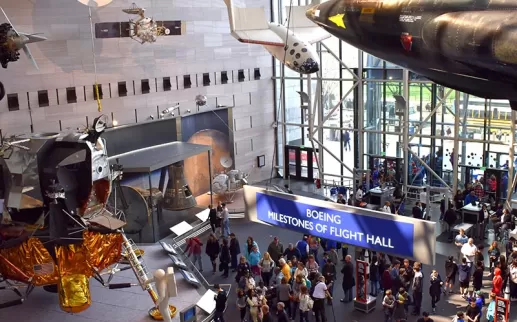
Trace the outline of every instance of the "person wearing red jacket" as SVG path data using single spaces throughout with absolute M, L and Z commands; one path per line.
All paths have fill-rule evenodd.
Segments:
M 492 291 L 494 293 L 498 296 L 501 296 L 502 294 L 503 278 L 502 280 L 501 273 L 501 269 L 499 268 L 495 268 L 494 273 L 495 276 L 494 277 L 492 282 L 493 286 Z
M 384 290 L 384 295 L 386 295 L 386 291 L 392 289 L 392 279 L 390 273 L 390 266 L 388 265 L 387 264 L 384 271 L 382 274 L 381 281 L 381 285 Z
M 202 248 L 203 244 L 198 237 L 194 237 L 186 240 L 187 247 L 186 248 L 184 252 L 188 252 L 188 256 L 193 256 L 192 262 L 195 267 L 197 261 L 199 266 L 199 271 L 202 272 L 203 270 L 201 258 Z

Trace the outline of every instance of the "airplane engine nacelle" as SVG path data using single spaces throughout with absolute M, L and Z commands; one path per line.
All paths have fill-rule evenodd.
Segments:
M 517 22 L 517 17 L 514 11 L 466 11 L 464 12 L 452 12 L 441 15 L 426 22 L 422 31 L 422 38 L 427 47 L 436 50 L 445 56 L 471 65 L 482 66 L 489 63 L 499 62 L 504 63 L 517 64 L 517 49 L 514 45 L 517 41 L 517 31 L 513 28 Z

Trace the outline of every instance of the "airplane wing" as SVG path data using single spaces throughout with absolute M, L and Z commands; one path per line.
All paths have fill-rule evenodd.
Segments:
M 264 8 L 240 8 L 234 7 L 231 0 L 224 0 L 228 8 L 228 12 L 232 36 L 241 42 L 246 43 L 258 44 L 272 46 L 284 46 L 284 41 L 279 36 L 269 29 L 269 24 L 267 20 Z
M 20 35 L 15 28 L 6 14 L 3 8 L 1 6 L 0 8 L 1 10 L 8 23 L 11 25 L 12 29 L 18 36 Z
M 289 10 L 290 12 L 289 29 L 299 37 L 313 44 L 326 39 L 331 36 L 328 32 L 311 21 L 306 17 L 306 11 L 312 7 L 312 5 L 307 6 L 299 6 L 285 7 L 286 15 L 289 15 Z
M 28 47 L 26 45 L 22 47 L 24 52 L 27 56 L 32 62 L 36 69 L 39 70 L 39 68 Z

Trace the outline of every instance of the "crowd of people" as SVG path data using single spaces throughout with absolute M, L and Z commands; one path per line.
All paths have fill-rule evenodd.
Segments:
M 235 234 L 230 232 L 227 209 L 223 203 L 214 208 L 210 207 L 209 219 L 212 227 L 212 232 L 204 244 L 198 237 L 187 239 L 187 250 L 193 262 L 202 271 L 201 257 L 204 250 L 212 265 L 212 273 L 221 272 L 223 278 L 229 277 L 230 271 L 234 274 L 237 291 L 236 305 L 239 309 L 241 321 L 260 322 L 278 321 L 285 322 L 298 319 L 302 322 L 309 321 L 309 315 L 314 316 L 316 322 L 327 322 L 326 305 L 333 305 L 333 295 L 339 267 L 342 275 L 341 286 L 344 295 L 339 301 L 346 303 L 353 301 L 356 283 L 355 266 L 347 245 L 306 235 L 295 243 L 289 243 L 286 248 L 278 237 L 274 237 L 264 253 L 252 236 L 248 237 L 242 246 Z M 386 322 L 405 322 L 410 314 L 418 317 L 418 322 L 433 321 L 429 314 L 434 314 L 441 299 L 457 292 L 466 300 L 466 308 L 456 314 L 454 321 L 467 322 L 494 321 L 496 296 L 502 297 L 505 289 L 508 284 L 512 301 L 517 301 L 517 243 L 513 237 L 502 244 L 496 240 L 485 250 L 483 243 L 476 245 L 473 238 L 469 238 L 461 229 L 453 240 L 458 249 L 458 256 L 449 256 L 442 271 L 437 268 L 428 273 L 423 273 L 421 263 L 367 250 L 356 251 L 354 257 L 368 262 L 367 277 L 371 296 L 380 297 Z M 425 278 L 429 283 L 430 306 L 422 305 Z M 447 210 L 441 205 L 441 220 L 445 220 L 457 206 L 452 203 Z M 490 289 L 483 288 L 483 280 L 489 277 L 492 281 Z M 499 215 L 496 211 L 492 216 L 499 219 L 507 213 L 503 209 Z M 393 208 L 387 203 L 382 211 L 393 213 Z M 224 315 L 221 311 L 216 320 L 224 322 Z M 347 203 L 342 195 L 339 195 L 338 202 Z M 484 241 L 484 234 L 476 233 L 479 240 Z M 505 221 L 495 219 L 494 226 Z M 485 268 L 485 255 L 489 264 Z M 487 210 L 483 207 L 479 213 Z M 425 206 L 419 203 L 417 207 Z
M 289 243 L 286 248 L 276 236 L 267 247 L 267 251 L 263 252 L 253 237 L 249 236 L 241 249 L 240 242 L 233 233 L 229 234 L 229 241 L 223 234 L 220 239 L 212 232 L 205 245 L 197 238 L 188 239 L 187 249 L 195 259 L 201 255 L 201 250 L 204 245 L 206 255 L 211 259 L 213 275 L 219 270 L 223 277 L 228 277 L 228 269 L 233 270 L 237 291 L 236 305 L 239 309 L 241 321 L 260 322 L 267 322 L 271 321 L 286 322 L 297 319 L 301 322 L 309 321 L 308 317 L 312 314 L 317 322 L 327 322 L 326 305 L 333 305 L 333 295 L 339 267 L 343 261 L 341 269 L 343 296 L 340 301 L 346 303 L 353 301 L 356 283 L 355 266 L 347 245 L 306 235 L 295 243 Z M 489 248 L 488 255 L 491 263 L 488 269 L 493 276 L 493 285 L 486 299 L 482 289 L 482 282 L 484 269 L 483 259 L 473 242 L 461 232 L 456 239 L 457 244 L 462 243 L 461 260 L 457 261 L 452 255 L 446 262 L 441 275 L 437 269 L 425 274 L 420 263 L 366 250 L 356 252 L 358 258 L 369 262 L 368 273 L 370 296 L 377 297 L 381 300 L 386 321 L 397 322 L 406 321 L 410 313 L 418 317 L 420 321 L 433 321 L 429 312 L 435 313 L 442 296 L 448 296 L 456 290 L 456 280 L 459 280 L 459 293 L 468 301 L 465 309 L 457 314 L 456 321 L 480 321 L 483 316 L 489 321 L 493 321 L 494 313 L 494 298 L 501 295 L 507 282 L 511 283 L 512 292 L 517 292 L 517 255 L 507 266 L 504 255 L 500 255 L 496 243 Z M 429 278 L 429 293 L 431 300 L 428 312 L 424 311 L 422 302 L 424 290 L 423 280 Z M 224 321 L 223 314 L 219 314 L 217 321 Z

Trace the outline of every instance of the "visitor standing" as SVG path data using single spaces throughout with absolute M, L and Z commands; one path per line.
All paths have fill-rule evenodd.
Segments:
M 222 270 L 223 272 L 222 276 L 223 278 L 227 278 L 229 274 L 230 256 L 231 256 L 227 239 L 223 239 L 220 254 L 219 261 L 220 259 L 220 266 L 219 270 L 221 271 Z
M 226 291 L 225 291 L 221 288 L 220 288 L 219 284 L 215 284 L 214 287 L 216 289 L 217 293 L 214 297 L 214 299 L 216 303 L 215 307 L 214 318 L 213 317 L 214 322 L 225 322 L 224 317 L 224 313 L 226 308 L 227 296 Z
M 209 214 L 209 220 L 212 231 L 212 233 L 216 233 L 217 223 L 218 225 L 217 211 L 218 210 L 214 209 L 212 204 L 210 204 L 209 206 L 208 204 Z
M 212 266 L 213 271 L 212 269 L 213 274 L 215 274 L 217 265 L 216 260 L 218 258 L 220 251 L 220 247 L 219 242 L 214 234 L 213 233 L 209 235 L 209 238 L 206 244 L 205 253 L 209 256 Z
M 271 257 L 275 264 L 278 264 L 278 261 L 284 252 L 284 248 L 283 244 L 279 241 L 279 238 L 275 236 L 272 241 L 269 245 L 267 251 Z
M 316 322 L 327 322 L 325 310 L 325 304 L 324 302 L 325 298 L 330 298 L 331 301 L 332 298 L 328 291 L 327 287 L 325 283 L 325 276 L 320 276 L 317 281 L 314 285 L 312 289 L 312 297 L 314 301 L 313 310 L 315 316 Z
M 274 266 L 275 268 L 275 263 L 268 252 L 265 252 L 263 256 L 259 263 L 261 273 L 261 277 L 263 281 L 265 286 L 268 287 L 270 286 L 270 283 L 273 272 Z
M 226 205 L 226 203 L 223 203 L 221 204 L 222 208 L 222 217 L 223 235 L 224 237 L 228 237 L 230 235 L 229 216 L 229 211 Z
M 202 272 L 203 270 L 201 258 L 201 255 L 203 243 L 200 241 L 198 237 L 194 237 L 186 240 L 187 247 L 186 248 L 184 252 L 188 252 L 188 257 L 192 256 L 193 258 L 192 262 L 195 267 L 197 261 L 199 267 L 199 271 Z
M 423 275 L 421 271 L 421 265 L 419 262 L 415 262 L 414 267 L 415 274 L 413 279 L 412 286 L 412 293 L 414 304 L 414 310 L 413 314 L 416 315 L 420 315 L 420 311 L 422 302 L 423 284 Z
M 341 271 L 343 275 L 342 286 L 344 293 L 344 298 L 339 301 L 346 303 L 353 301 L 353 287 L 355 286 L 354 269 L 353 265 L 351 261 L 351 256 L 347 255 L 345 259 L 345 263 Z
M 436 270 L 433 270 L 430 277 L 430 282 L 429 293 L 431 297 L 431 301 L 433 313 L 436 313 L 436 305 L 440 300 L 440 298 L 442 290 L 441 288 L 443 284 L 441 278 Z
M 240 246 L 239 242 L 234 233 L 230 233 L 230 243 L 229 248 L 231 259 L 231 264 L 232 272 L 236 272 L 238 263 L 238 256 L 241 252 L 240 250 Z

